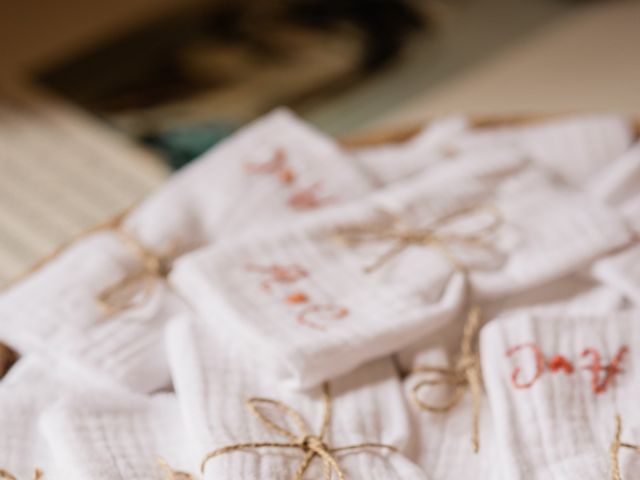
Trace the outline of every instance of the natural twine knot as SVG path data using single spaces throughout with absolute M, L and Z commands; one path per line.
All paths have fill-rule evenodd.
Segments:
M 0 479 L 5 480 L 17 480 L 17 478 L 12 474 L 8 471 L 4 469 L 0 469 Z M 36 468 L 32 477 L 32 480 L 38 480 L 42 478 L 43 477 L 43 473 L 41 469 Z
M 459 404 L 467 388 L 470 390 L 472 401 L 472 432 L 471 441 L 473 450 L 476 454 L 479 450 L 479 423 L 481 396 L 481 387 L 482 383 L 479 354 L 473 349 L 473 342 L 480 325 L 480 309 L 476 307 L 470 310 L 463 332 L 459 357 L 452 368 L 447 368 L 428 366 L 422 366 L 413 370 L 417 373 L 433 373 L 440 376 L 434 379 L 425 379 L 415 384 L 412 390 L 412 399 L 418 407 L 426 411 L 439 413 L 448 412 Z M 423 388 L 435 385 L 450 385 L 453 390 L 447 402 L 442 405 L 434 406 L 421 399 L 419 393 Z
M 176 256 L 177 250 L 175 245 L 171 246 L 167 252 L 162 254 L 157 254 L 149 250 L 135 238 L 117 226 L 115 232 L 121 240 L 138 260 L 142 268 L 126 274 L 124 277 L 102 291 L 97 298 L 98 305 L 109 315 L 114 315 L 146 303 L 150 298 L 160 282 L 165 281 L 171 270 L 172 263 Z
M 334 472 L 340 480 L 345 480 L 346 476 L 335 457 L 335 453 L 361 449 L 380 448 L 396 451 L 395 447 L 379 443 L 364 443 L 335 448 L 331 447 L 325 439 L 329 429 L 331 418 L 331 400 L 328 383 L 323 385 L 323 398 L 324 412 L 320 433 L 316 435 L 310 433 L 306 424 L 299 413 L 289 406 L 280 401 L 264 398 L 252 398 L 247 401 L 247 408 L 263 425 L 290 440 L 287 442 L 257 442 L 236 444 L 223 447 L 208 453 L 204 458 L 201 465 L 201 472 L 205 472 L 206 464 L 215 457 L 236 451 L 265 448 L 288 448 L 301 450 L 304 455 L 302 461 L 294 475 L 293 480 L 302 480 L 305 473 L 314 459 L 318 457 L 322 461 L 323 475 L 324 480 L 332 480 Z M 259 405 L 267 405 L 273 407 L 291 421 L 297 428 L 299 435 L 277 424 L 259 410 Z
M 622 480 L 619 462 L 619 450 L 622 448 L 628 448 L 640 454 L 640 445 L 636 445 L 628 443 L 621 442 L 622 421 L 620 415 L 616 413 L 615 420 L 615 429 L 614 438 L 610 446 L 611 468 L 612 480 Z
M 327 446 L 322 439 L 317 436 L 313 435 L 305 435 L 299 438 L 298 443 L 302 449 L 306 452 L 314 451 L 316 452 L 320 452 L 329 451 Z
M 191 474 L 184 472 L 175 470 L 162 458 L 158 457 L 157 460 L 158 464 L 165 473 L 165 480 L 195 480 Z
M 389 249 L 370 265 L 364 268 L 366 273 L 370 273 L 378 269 L 392 259 L 399 255 L 412 245 L 432 247 L 441 252 L 451 263 L 456 270 L 466 274 L 470 268 L 452 251 L 452 246 L 457 245 L 478 247 L 497 254 L 496 248 L 489 242 L 490 237 L 501 225 L 503 221 L 499 212 L 494 206 L 484 205 L 462 209 L 441 217 L 427 227 L 414 227 L 400 214 L 382 209 L 380 211 L 385 217 L 382 222 L 373 222 L 368 224 L 344 226 L 339 228 L 334 232 L 337 238 L 350 244 L 355 244 L 367 241 L 389 241 L 393 242 Z M 489 223 L 478 226 L 476 230 L 471 232 L 451 233 L 446 233 L 444 229 L 459 220 L 471 215 L 478 214 L 484 212 L 490 214 Z

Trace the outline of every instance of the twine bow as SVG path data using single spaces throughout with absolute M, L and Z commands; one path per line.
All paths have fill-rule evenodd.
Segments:
M 310 433 L 306 424 L 299 413 L 289 406 L 280 401 L 264 398 L 252 398 L 247 401 L 247 409 L 268 428 L 287 438 L 289 442 L 256 442 L 235 444 L 220 448 L 207 454 L 200 465 L 203 474 L 208 461 L 218 456 L 236 451 L 266 448 L 281 448 L 300 449 L 304 454 L 302 461 L 295 473 L 293 480 L 301 480 L 315 457 L 319 457 L 323 464 L 323 480 L 332 480 L 334 471 L 339 480 L 346 480 L 345 475 L 334 455 L 335 453 L 361 449 L 380 448 L 396 451 L 395 447 L 379 443 L 363 443 L 344 447 L 334 448 L 327 444 L 326 437 L 329 429 L 331 418 L 331 400 L 328 383 L 323 385 L 323 395 L 324 413 L 320 432 L 317 436 Z M 297 428 L 298 434 L 278 425 L 260 412 L 258 405 L 268 405 L 274 407 L 290 419 Z
M 615 415 L 615 430 L 614 439 L 611 444 L 610 449 L 612 480 L 622 480 L 619 462 L 619 450 L 622 448 L 627 448 L 633 450 L 637 453 L 640 453 L 640 445 L 637 445 L 621 442 L 621 438 L 622 424 L 620 415 Z
M 497 209 L 492 206 L 476 206 L 459 210 L 438 219 L 428 227 L 423 228 L 412 226 L 402 215 L 384 210 L 380 212 L 386 217 L 384 221 L 361 225 L 353 225 L 338 228 L 336 232 L 337 237 L 349 243 L 359 243 L 365 241 L 393 241 L 391 247 L 369 266 L 365 267 L 365 272 L 370 273 L 378 269 L 383 265 L 403 252 L 409 247 L 413 245 L 429 246 L 437 249 L 450 261 L 456 270 L 465 273 L 469 270 L 468 265 L 458 258 L 451 248 L 454 244 L 470 246 L 477 246 L 495 253 L 495 249 L 488 241 L 488 237 L 497 230 L 502 223 L 502 218 Z M 491 216 L 490 222 L 471 233 L 447 233 L 442 231 L 444 227 L 471 214 L 483 212 L 488 212 Z
M 17 480 L 17 478 L 8 471 L 4 469 L 0 469 L 0 479 L 5 480 Z M 42 470 L 36 468 L 32 477 L 32 480 L 38 480 L 42 478 L 43 474 Z
M 194 477 L 190 474 L 185 472 L 179 471 L 174 470 L 163 458 L 158 457 L 157 461 L 162 470 L 165 472 L 165 480 L 194 480 Z
M 479 355 L 473 348 L 473 340 L 479 328 L 480 322 L 480 311 L 477 307 L 470 310 L 463 332 L 459 357 L 452 368 L 447 368 L 428 366 L 417 367 L 414 372 L 420 373 L 430 373 L 439 374 L 437 379 L 425 379 L 417 383 L 412 390 L 412 399 L 422 410 L 439 413 L 447 412 L 454 408 L 461 400 L 467 388 L 469 388 L 472 400 L 472 434 L 471 441 L 473 450 L 476 454 L 479 450 L 479 424 L 481 393 L 481 376 Z M 446 404 L 434 406 L 421 399 L 419 393 L 422 388 L 434 385 L 448 385 L 454 388 Z
M 170 271 L 171 264 L 176 255 L 177 248 L 173 245 L 166 254 L 157 254 L 149 250 L 136 239 L 118 227 L 115 231 L 121 240 L 130 250 L 140 262 L 142 269 L 131 272 L 110 286 L 104 289 L 97 297 L 97 302 L 106 314 L 114 315 L 146 303 L 150 298 L 160 282 L 165 280 Z

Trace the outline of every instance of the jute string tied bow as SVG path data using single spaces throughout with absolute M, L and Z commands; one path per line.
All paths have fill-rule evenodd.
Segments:
M 630 449 L 640 454 L 640 445 L 636 445 L 628 443 L 621 442 L 621 438 L 622 424 L 620 415 L 615 415 L 615 430 L 614 439 L 611 444 L 610 449 L 612 480 L 622 480 L 622 479 L 619 461 L 619 449 L 624 448 Z
M 345 480 L 346 476 L 335 457 L 335 453 L 364 449 L 381 448 L 396 451 L 395 447 L 379 443 L 364 443 L 335 448 L 328 444 L 326 438 L 329 429 L 331 418 L 331 398 L 328 384 L 324 383 L 323 388 L 323 397 L 324 413 L 319 435 L 310 434 L 306 424 L 299 413 L 289 406 L 280 401 L 264 398 L 252 398 L 247 401 L 247 407 L 254 416 L 268 428 L 288 439 L 288 442 L 256 442 L 235 444 L 220 448 L 207 454 L 203 460 L 201 468 L 203 474 L 208 462 L 215 457 L 232 452 L 265 448 L 276 448 L 299 449 L 304 455 L 301 463 L 295 473 L 293 480 L 302 480 L 305 473 L 315 458 L 319 457 L 323 465 L 323 480 L 331 480 L 334 472 L 339 480 Z M 259 405 L 265 405 L 273 407 L 289 418 L 297 428 L 299 433 L 297 434 L 275 423 L 259 411 Z
M 391 240 L 393 245 L 371 265 L 365 268 L 365 273 L 373 272 L 412 245 L 418 245 L 436 248 L 450 261 L 455 270 L 463 274 L 467 291 L 470 289 L 469 272 L 471 267 L 458 258 L 451 248 L 454 245 L 479 247 L 494 253 L 498 253 L 490 241 L 491 236 L 504 222 L 499 212 L 493 205 L 481 205 L 458 210 L 440 218 L 427 228 L 414 228 L 400 215 L 384 211 L 387 222 L 341 228 L 336 232 L 339 238 L 351 242 Z M 480 324 L 480 312 L 478 308 L 471 308 L 464 328 L 460 355 L 453 369 L 427 366 L 414 369 L 418 372 L 439 374 L 440 378 L 424 380 L 415 385 L 412 391 L 412 399 L 422 409 L 432 412 L 448 412 L 459 404 L 468 386 L 472 397 L 472 447 L 474 452 L 479 452 L 479 424 L 481 388 L 480 358 L 473 348 L 473 342 Z M 441 406 L 433 406 L 420 399 L 419 391 L 429 385 L 453 385 L 453 392 L 448 402 Z M 444 228 L 466 217 L 483 213 L 489 213 L 489 222 L 482 224 L 472 232 L 458 233 L 445 233 Z
M 435 379 L 425 379 L 415 384 L 412 390 L 412 399 L 421 409 L 431 412 L 448 412 L 459 404 L 468 387 L 470 392 L 472 401 L 472 432 L 471 441 L 473 450 L 476 454 L 479 450 L 479 422 L 482 384 L 479 355 L 473 348 L 473 341 L 480 326 L 480 311 L 477 307 L 470 310 L 463 332 L 459 357 L 452 368 L 446 368 L 430 366 L 422 366 L 413 370 L 417 373 L 436 373 L 439 377 Z M 429 404 L 420 398 L 420 389 L 435 385 L 450 385 L 453 389 L 451 395 L 446 403 L 436 406 Z
M 142 268 L 128 273 L 124 277 L 102 291 L 97 298 L 97 302 L 104 312 L 109 315 L 115 315 L 129 309 L 134 308 L 148 302 L 159 283 L 165 281 L 170 271 L 172 262 L 177 255 L 177 249 L 175 245 L 170 247 L 166 253 L 158 254 L 149 250 L 134 237 L 117 226 L 114 230 L 120 239 L 136 257 Z
M 156 461 L 165 474 L 165 480 L 196 480 L 191 474 L 184 472 L 175 470 L 171 467 L 167 461 L 162 458 L 158 457 Z
M 400 214 L 381 209 L 380 212 L 386 217 L 383 221 L 360 225 L 353 225 L 340 227 L 334 232 L 337 238 L 351 244 L 369 241 L 392 241 L 391 247 L 369 266 L 365 267 L 365 272 L 370 273 L 378 269 L 392 259 L 399 255 L 412 245 L 436 248 L 450 261 L 456 271 L 467 274 L 470 267 L 463 262 L 452 250 L 453 245 L 479 247 L 496 254 L 495 249 L 489 241 L 489 237 L 502 225 L 502 218 L 497 209 L 492 206 L 475 206 L 455 211 L 438 219 L 428 227 L 414 227 Z M 471 232 L 447 233 L 444 228 L 471 215 L 484 213 L 490 214 L 490 221 Z
M 8 471 L 4 469 L 0 469 L 0 479 L 3 480 L 17 480 L 17 478 Z M 32 477 L 32 480 L 38 480 L 42 478 L 43 474 L 42 470 L 36 468 Z

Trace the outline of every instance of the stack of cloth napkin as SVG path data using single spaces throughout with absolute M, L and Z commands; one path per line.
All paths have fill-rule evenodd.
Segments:
M 174 176 L 166 186 L 112 225 L 86 234 L 0 295 L 0 341 L 20 354 L 0 383 L 0 479 L 131 480 L 307 480 L 610 479 L 640 479 L 640 243 L 640 151 L 631 122 L 613 115 L 571 117 L 527 125 L 479 129 L 459 117 L 434 122 L 406 143 L 346 150 L 283 109 L 252 123 Z

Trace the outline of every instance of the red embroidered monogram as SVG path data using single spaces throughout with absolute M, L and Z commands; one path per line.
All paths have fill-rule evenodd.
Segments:
M 318 208 L 334 201 L 334 197 L 327 196 L 321 197 L 320 195 L 322 188 L 321 182 L 316 182 L 309 186 L 310 187 L 303 188 L 293 193 L 288 200 L 289 205 L 294 208 L 300 210 L 308 210 Z
M 250 162 L 244 165 L 248 173 L 257 174 L 276 174 L 284 170 L 287 163 L 286 152 L 281 148 L 276 148 L 271 159 L 263 163 L 254 163 Z
M 535 364 L 535 371 L 531 379 L 527 381 L 518 380 L 522 369 L 516 366 L 511 373 L 511 382 L 514 387 L 520 389 L 531 388 L 543 374 L 546 367 L 553 373 L 563 372 L 569 375 L 574 373 L 575 369 L 574 364 L 564 356 L 560 354 L 556 354 L 547 361 L 539 347 L 534 343 L 526 343 L 511 347 L 506 352 L 506 356 L 510 357 L 517 352 L 526 349 L 532 351 Z M 584 358 L 591 357 L 592 363 L 581 369 L 591 371 L 591 390 L 597 394 L 605 392 L 612 382 L 616 375 L 623 372 L 620 365 L 628 351 L 628 347 L 622 346 L 609 364 L 602 365 L 600 352 L 595 348 L 586 348 L 580 355 Z
M 512 384 L 517 388 L 523 389 L 524 388 L 530 388 L 542 374 L 544 370 L 544 365 L 545 363 L 543 354 L 537 346 L 533 343 L 527 343 L 525 344 L 521 344 L 510 348 L 506 353 L 507 357 L 509 357 L 522 349 L 529 348 L 534 354 L 536 366 L 536 370 L 531 380 L 523 383 L 519 382 L 517 378 L 521 371 L 520 367 L 514 368 L 511 377 Z
M 288 164 L 286 150 L 279 148 L 275 150 L 271 159 L 262 163 L 246 163 L 245 166 L 246 171 L 251 174 L 265 174 L 276 175 L 280 182 L 285 185 L 292 185 L 296 182 L 297 174 Z M 305 188 L 298 189 L 291 194 L 287 202 L 289 206 L 297 210 L 309 210 L 321 207 L 333 201 L 333 197 L 321 195 L 322 183 L 318 181 Z
M 302 292 L 295 292 L 287 296 L 286 301 L 288 303 L 294 304 L 301 303 L 306 303 L 309 299 L 306 293 Z
M 586 370 L 590 370 L 592 373 L 592 391 L 595 393 L 601 393 L 605 391 L 613 379 L 615 375 L 624 372 L 618 367 L 628 351 L 628 347 L 625 346 L 620 348 L 620 349 L 610 364 L 602 366 L 600 353 L 594 348 L 587 348 L 582 353 L 582 357 L 592 356 L 592 365 L 583 368 Z M 600 381 L 602 371 L 604 374 L 604 378 Z
M 349 312 L 346 308 L 331 304 L 327 304 L 325 305 L 311 305 L 305 308 L 298 314 L 297 319 L 300 324 L 305 325 L 318 330 L 325 330 L 327 327 L 319 323 L 319 319 L 339 320 L 347 316 Z
M 287 266 L 277 265 L 264 266 L 248 265 L 247 270 L 268 275 L 270 277 L 261 283 L 262 288 L 266 291 L 271 292 L 273 284 L 278 283 L 293 283 L 308 276 L 308 272 L 303 268 L 297 265 L 291 265 Z
M 574 368 L 572 364 L 563 356 L 559 354 L 554 355 L 548 364 L 549 369 L 553 372 L 557 372 L 561 370 L 568 374 L 572 374 L 574 372 Z
M 259 273 L 270 277 L 260 283 L 261 288 L 268 293 L 272 293 L 272 288 L 274 284 L 291 284 L 309 276 L 308 270 L 296 264 L 286 266 L 274 264 L 265 266 L 253 265 L 248 265 L 245 267 L 247 271 Z M 326 330 L 326 326 L 322 322 L 328 320 L 339 320 L 347 316 L 349 312 L 348 308 L 329 303 L 327 304 L 312 304 L 308 305 L 298 312 L 296 319 L 299 324 L 318 330 Z M 295 291 L 290 293 L 283 299 L 283 303 L 294 305 L 305 304 L 311 300 L 305 291 Z

